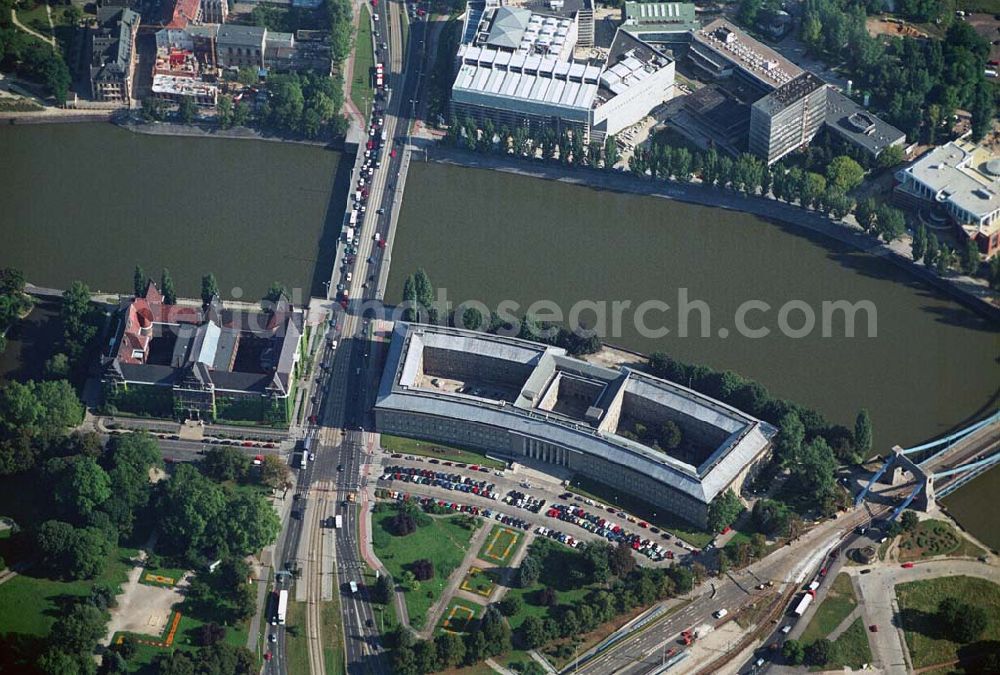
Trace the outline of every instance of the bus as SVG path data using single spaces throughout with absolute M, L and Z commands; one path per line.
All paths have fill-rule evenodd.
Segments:
M 283 625 L 286 623 L 288 599 L 288 590 L 283 589 L 278 593 L 277 612 L 277 621 L 278 625 Z

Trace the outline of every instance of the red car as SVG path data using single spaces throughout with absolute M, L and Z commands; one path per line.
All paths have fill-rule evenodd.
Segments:
M 912 562 L 902 563 L 902 568 L 907 569 L 913 568 L 914 564 Z
M 395 149 L 393 149 L 390 153 L 390 157 L 393 158 L 395 158 L 397 153 Z

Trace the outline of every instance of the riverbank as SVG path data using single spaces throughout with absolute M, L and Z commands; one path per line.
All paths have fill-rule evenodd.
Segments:
M 866 233 L 851 218 L 838 222 L 823 214 L 770 198 L 749 196 L 732 191 L 693 183 L 669 183 L 636 177 L 626 172 L 608 172 L 586 168 L 568 168 L 550 164 L 467 152 L 436 143 L 413 139 L 419 150 L 414 156 L 416 161 L 424 160 L 461 167 L 485 169 L 588 187 L 594 189 L 664 198 L 699 205 L 743 212 L 806 229 L 883 259 L 904 270 L 985 318 L 1000 322 L 1000 298 L 985 285 L 969 278 L 957 276 L 943 278 L 908 257 L 905 244 L 887 245 Z
M 291 138 L 267 133 L 247 127 L 235 127 L 225 129 L 213 124 L 193 124 L 189 125 L 164 122 L 138 123 L 126 118 L 126 120 L 111 120 L 115 125 L 134 133 L 156 136 L 178 136 L 196 138 L 213 138 L 264 141 L 303 145 L 341 151 L 347 150 L 345 139 L 341 138 L 330 141 Z

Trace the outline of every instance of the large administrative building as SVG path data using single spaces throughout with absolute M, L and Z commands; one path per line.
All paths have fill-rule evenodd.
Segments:
M 665 52 L 622 30 L 617 31 L 608 51 L 598 59 L 574 59 L 575 50 L 592 42 L 593 18 L 589 3 L 570 3 L 552 0 L 540 11 L 489 2 L 481 6 L 470 5 L 458 54 L 458 71 L 452 87 L 451 112 L 453 119 L 470 118 L 481 124 L 488 119 L 499 125 L 569 129 L 581 134 L 585 140 L 600 140 L 637 122 L 670 97 L 674 83 L 674 61 Z
M 464 446 L 519 460 L 529 460 L 567 469 L 643 499 L 704 527 L 710 502 L 729 488 L 739 492 L 744 482 L 768 459 L 775 428 L 738 410 L 683 387 L 626 367 L 610 369 L 569 357 L 562 348 L 472 331 L 396 322 L 375 408 L 377 431 Z M 680 430 L 680 441 L 667 451 L 659 448 L 655 430 L 672 421 Z

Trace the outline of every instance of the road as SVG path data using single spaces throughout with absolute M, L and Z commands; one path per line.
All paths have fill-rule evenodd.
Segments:
M 409 31 L 409 53 L 404 59 L 401 27 L 403 3 L 393 1 L 381 5 L 375 61 L 386 64 L 389 100 L 382 99 L 372 118 L 382 117 L 382 128 L 370 137 L 378 138 L 384 130 L 386 141 L 381 149 L 381 164 L 368 181 L 367 210 L 358 223 L 358 249 L 353 262 L 345 264 L 344 247 L 340 247 L 329 289 L 331 299 L 343 297 L 337 288 L 338 278 L 351 301 L 334 306 L 310 399 L 309 416 L 316 460 L 300 471 L 296 493 L 317 504 L 309 508 L 309 528 L 304 532 L 302 519 L 290 518 L 279 542 L 280 560 L 293 560 L 301 549 L 308 552 L 302 582 L 306 583 L 309 611 L 307 622 L 311 670 L 316 675 L 325 671 L 322 655 L 325 641 L 338 639 L 319 630 L 323 590 L 324 540 L 332 531 L 336 581 L 332 592 L 339 593 L 348 673 L 391 673 L 379 632 L 379 619 L 369 600 L 364 575 L 369 566 L 364 555 L 367 510 L 369 447 L 373 443 L 371 409 L 380 371 L 383 343 L 369 341 L 372 317 L 381 314 L 374 307 L 381 301 L 388 273 L 390 244 L 382 248 L 375 241 L 376 232 L 384 242 L 391 234 L 403 190 L 403 164 L 407 155 L 401 141 L 408 135 L 417 87 L 423 70 L 425 21 L 414 22 Z M 270 673 L 288 672 L 284 630 L 276 626 L 272 658 L 267 667 Z M 333 513 L 342 515 L 342 528 L 331 530 L 321 525 Z M 351 581 L 357 585 L 357 592 L 351 591 Z M 418 64 L 407 70 L 405 63 Z M 389 49 L 380 48 L 384 40 Z

